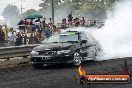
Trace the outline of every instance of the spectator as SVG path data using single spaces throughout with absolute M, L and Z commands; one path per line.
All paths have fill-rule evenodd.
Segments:
M 23 44 L 26 45 L 27 43 L 27 39 L 28 39 L 27 35 L 24 35 L 23 38 Z
M 95 19 L 93 22 L 93 25 L 95 28 L 97 23 Z
M 35 22 L 39 24 L 40 26 L 41 21 L 39 17 Z
M 18 32 L 16 36 L 16 40 L 15 45 L 18 46 L 22 45 L 22 37 L 20 33 Z
M 39 17 L 35 22 L 35 25 L 33 30 L 39 29 L 41 26 L 41 21 Z
M 29 38 L 29 44 L 34 44 L 34 37 L 32 33 Z
M 5 46 L 4 42 L 5 44 L 5 34 L 2 29 L 1 24 L 0 27 L 0 47 L 4 47 Z
M 71 12 L 68 16 L 68 22 L 71 22 L 73 18 L 72 14 Z
M 91 20 L 90 23 L 89 27 L 93 27 L 94 25 L 94 24 Z
M 52 33 L 48 25 L 46 25 L 45 29 L 41 32 L 43 32 L 43 36 L 44 34 L 46 38 L 50 37 L 52 34 Z
M 14 46 L 15 44 L 16 38 L 16 34 L 13 30 L 13 28 L 10 28 L 8 35 L 8 42 L 10 46 Z
M 33 25 L 33 20 L 32 18 L 29 22 L 29 25 Z
M 84 27 L 86 22 L 83 16 L 82 19 L 80 20 L 80 24 L 83 28 Z
M 46 18 L 44 18 L 42 22 L 44 24 L 46 24 Z
M 57 26 L 53 25 L 52 30 L 52 35 L 58 34 L 59 32 L 56 27 Z
M 46 18 L 44 18 L 44 20 L 42 22 L 42 29 L 45 29 L 46 25 Z
M 53 23 L 51 18 L 49 18 L 49 20 L 48 24 L 50 28 L 53 26 Z
M 80 24 L 79 18 L 76 18 L 75 25 L 77 28 Z
M 72 13 L 68 15 L 68 22 L 69 26 L 73 26 L 72 25 L 73 18 Z
M 63 29 L 67 28 L 67 25 L 65 17 L 63 20 L 62 18 L 62 22 L 61 27 Z
M 42 33 L 42 29 L 40 28 L 36 31 L 39 32 L 41 34 Z
M 24 19 L 24 24 L 27 25 L 29 24 L 27 23 L 29 23 L 27 19 Z

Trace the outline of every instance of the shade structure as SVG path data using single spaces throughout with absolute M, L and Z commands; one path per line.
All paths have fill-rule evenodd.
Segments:
M 39 18 L 43 18 L 43 16 L 36 14 L 30 14 L 32 15 L 28 15 L 26 19 L 32 19 Z

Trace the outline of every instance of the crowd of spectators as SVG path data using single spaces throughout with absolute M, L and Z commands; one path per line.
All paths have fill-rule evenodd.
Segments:
M 49 18 L 48 22 L 46 18 L 37 18 L 36 20 L 34 19 L 27 19 L 21 20 L 18 24 L 18 29 L 21 31 L 17 32 L 12 28 L 10 28 L 8 33 L 7 35 L 7 39 L 5 38 L 5 34 L 2 29 L 2 26 L 0 26 L 0 47 L 5 47 L 6 45 L 5 46 L 5 41 L 7 41 L 8 45 L 11 46 L 17 46 L 29 44 L 37 44 L 41 42 L 43 40 L 55 34 L 60 33 L 61 29 L 65 29 L 71 27 L 81 27 L 79 26 L 84 27 L 101 27 L 103 26 L 103 22 L 98 20 L 88 20 L 86 21 L 84 17 L 79 18 L 77 17 L 73 17 L 72 14 L 71 12 L 67 17 L 68 18 L 63 18 L 60 26 L 58 26 L 54 25 L 53 20 L 52 22 L 52 18 Z M 28 34 L 30 35 L 27 35 Z
M 69 19 L 63 18 L 62 20 L 60 28 L 63 29 L 71 27 L 95 27 L 93 28 L 97 27 L 95 28 L 100 28 L 104 25 L 103 21 L 97 20 L 87 20 L 83 17 L 79 18 L 78 17 L 74 17 L 73 18 L 72 13 L 70 13 L 67 18 Z
M 37 44 L 41 42 L 37 36 L 39 35 L 37 34 L 33 35 L 32 32 L 29 37 L 27 35 L 20 32 L 18 32 L 12 28 L 10 28 L 8 33 L 7 34 L 7 39 L 5 36 L 5 31 L 4 33 L 1 25 L 0 28 L 0 47 L 15 46 L 17 46 L 29 44 Z

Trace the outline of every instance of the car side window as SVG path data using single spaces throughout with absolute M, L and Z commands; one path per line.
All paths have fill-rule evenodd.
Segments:
M 81 40 L 87 40 L 87 38 L 86 34 L 82 33 L 81 34 Z
M 88 39 L 85 33 L 81 33 L 81 42 L 83 40 L 87 40 L 87 43 L 85 44 L 88 44 Z
M 89 36 L 87 37 L 89 41 L 89 45 L 95 45 L 95 41 L 94 37 L 90 34 L 86 36 Z
M 94 39 L 91 34 L 87 33 L 89 34 L 81 33 L 81 40 L 87 40 L 87 43 L 85 44 L 89 45 L 89 46 L 94 44 Z

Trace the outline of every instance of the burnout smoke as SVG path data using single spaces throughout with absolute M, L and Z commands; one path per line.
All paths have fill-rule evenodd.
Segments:
M 98 60 L 105 60 L 117 58 L 130 57 L 132 57 L 132 53 L 131 55 L 132 49 L 132 23 L 131 25 L 132 19 L 132 1 L 130 0 L 126 0 L 128 1 L 121 2 L 116 5 L 113 15 L 112 15 L 113 17 L 108 18 L 105 23 L 105 26 L 101 29 L 97 30 L 93 32 L 94 37 L 101 43 L 103 50 L 105 54 L 103 57 L 98 58 Z
M 96 30 L 98 29 L 93 29 L 77 28 L 76 29 L 74 28 L 69 30 L 77 30 L 90 32 L 95 38 L 97 40 L 98 40 L 102 47 L 103 51 L 103 53 L 100 53 L 98 57 L 97 55 L 97 60 L 101 61 L 102 60 L 106 60 L 119 58 L 128 57 L 132 57 L 132 53 L 131 55 L 132 49 L 132 23 L 131 25 L 132 19 L 132 1 L 130 0 L 125 1 L 125 0 L 124 1 L 117 3 L 116 4 L 115 8 L 112 14 L 111 13 L 111 17 L 109 14 L 109 18 L 105 21 L 105 26 L 103 28 Z

